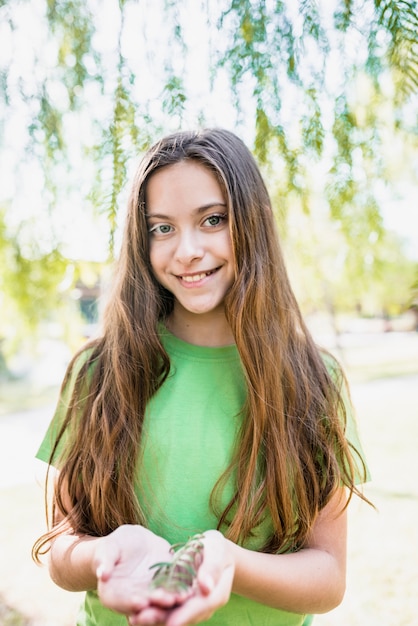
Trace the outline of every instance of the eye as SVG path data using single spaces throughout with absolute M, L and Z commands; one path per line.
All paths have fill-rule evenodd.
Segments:
M 204 221 L 204 223 L 209 226 L 214 227 L 218 226 L 225 222 L 227 218 L 227 214 L 214 214 L 207 217 Z
M 149 229 L 150 234 L 160 235 L 164 235 L 169 233 L 172 231 L 172 227 L 168 224 L 161 224 L 153 226 Z

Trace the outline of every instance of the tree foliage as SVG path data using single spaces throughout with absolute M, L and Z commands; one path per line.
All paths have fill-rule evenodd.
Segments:
M 50 318 L 50 311 L 60 309 L 62 294 L 59 286 L 65 275 L 67 263 L 58 250 L 54 249 L 46 253 L 39 249 L 35 241 L 30 241 L 30 250 L 19 241 L 19 233 L 13 234 L 8 231 L 5 218 L 5 211 L 0 209 L 0 265 L 1 269 L 0 278 L 0 352 L 11 353 L 20 346 L 23 337 L 34 334 L 40 323 Z M 2 346 L 1 342 L 7 337 L 7 345 Z
M 418 7 L 413 0 L 337 0 L 333 3 L 310 0 L 140 0 L 3 0 L 0 6 L 0 35 L 4 50 L 0 60 L 1 113 L 0 130 L 3 141 L 5 170 L 19 182 L 3 194 L 3 200 L 27 204 L 27 186 L 19 184 L 36 161 L 40 204 L 51 225 L 51 236 L 35 254 L 26 247 L 27 272 L 48 271 L 52 259 L 57 259 L 58 275 L 66 255 L 61 243 L 67 233 L 60 232 L 60 210 L 70 211 L 69 197 L 87 211 L 106 215 L 109 235 L 109 258 L 114 256 L 118 221 L 132 162 L 159 134 L 185 126 L 215 125 L 231 127 L 252 144 L 256 157 L 265 169 L 284 217 L 289 206 L 311 215 L 319 192 L 325 199 L 328 212 L 347 243 L 359 274 L 364 270 L 364 249 L 357 243 L 373 231 L 380 242 L 384 230 L 381 207 L 382 179 L 390 196 L 399 181 L 392 166 L 388 142 L 400 138 L 410 150 L 417 147 L 418 39 Z M 15 216 L 9 224 L 19 245 L 19 231 Z M 320 176 L 313 181 L 311 170 L 320 164 Z M 411 164 L 409 176 L 418 173 Z

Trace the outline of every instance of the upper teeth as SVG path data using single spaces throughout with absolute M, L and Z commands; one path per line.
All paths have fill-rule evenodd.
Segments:
M 199 274 L 182 276 L 183 281 L 188 282 L 197 282 L 207 276 L 207 273 L 201 273 Z

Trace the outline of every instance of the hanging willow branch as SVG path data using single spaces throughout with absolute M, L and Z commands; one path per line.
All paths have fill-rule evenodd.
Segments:
M 398 90 L 408 96 L 418 91 L 418 5 L 416 1 L 411 2 L 404 0 L 375 0 L 377 23 L 389 34 L 390 40 L 387 52 L 387 56 L 390 66 L 397 72 L 396 83 Z
M 332 152 L 334 161 L 328 172 L 332 214 L 339 221 L 350 215 L 347 204 L 364 205 L 363 189 L 353 183 L 352 152 L 359 148 L 376 167 L 370 169 L 374 176 L 380 174 L 381 142 L 377 116 L 368 118 L 369 134 L 357 122 L 350 97 L 353 75 L 364 71 L 371 79 L 377 100 L 381 89 L 381 75 L 392 75 L 396 93 L 392 104 L 396 108 L 418 92 L 418 3 L 407 0 L 338 0 L 326 20 L 316 0 L 275 0 L 233 0 L 222 2 L 207 0 L 198 4 L 208 17 L 202 37 L 213 43 L 208 76 L 228 75 L 231 94 L 224 86 L 219 98 L 235 103 L 237 123 L 254 130 L 254 152 L 262 165 L 279 164 L 281 196 L 285 198 L 293 193 L 307 210 L 310 200 L 308 163 L 322 158 Z M 128 0 L 111 3 L 114 18 L 115 49 L 104 51 L 97 45 L 100 23 L 89 0 L 41 0 L 49 43 L 48 67 L 28 77 L 22 76 L 14 84 L 8 67 L 0 67 L 2 127 L 7 127 L 8 115 L 21 106 L 27 111 L 28 127 L 27 151 L 44 167 L 45 184 L 49 191 L 51 207 L 59 203 L 56 169 L 71 168 L 67 119 L 74 112 L 81 111 L 90 118 L 92 129 L 81 156 L 94 164 L 95 178 L 86 199 L 89 206 L 104 213 L 108 220 L 110 257 L 114 254 L 114 239 L 121 199 L 127 180 L 127 163 L 142 152 L 156 136 L 180 127 L 198 125 L 202 117 L 190 117 L 190 105 L 194 97 L 193 86 L 188 83 L 186 59 L 193 54 L 186 42 L 187 4 L 185 0 L 143 0 L 135 30 L 147 46 L 147 19 L 151 11 L 160 12 L 167 31 L 158 41 L 159 47 L 147 50 L 154 74 L 161 77 L 153 102 L 142 82 L 145 68 L 134 59 L 124 56 L 123 39 L 129 10 L 139 4 Z M 17 0 L 4 0 L 0 5 L 1 24 L 10 27 L 10 38 L 19 30 L 17 6 L 21 10 L 30 6 Z M 331 50 L 340 54 L 342 79 L 336 88 L 326 83 L 327 65 Z M 350 50 L 353 33 L 362 38 L 367 58 L 360 60 L 344 53 Z M 65 90 L 67 101 L 61 104 L 51 96 L 55 83 Z M 92 101 L 91 86 L 100 101 Z M 289 98 L 293 99 L 290 113 L 286 108 Z M 401 110 L 396 116 L 403 124 Z M 223 125 L 220 116 L 215 124 Z

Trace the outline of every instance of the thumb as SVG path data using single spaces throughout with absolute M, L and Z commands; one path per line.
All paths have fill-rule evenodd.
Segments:
M 197 581 L 200 591 L 204 595 L 209 595 L 216 585 L 220 575 L 220 565 L 217 561 L 215 555 L 211 553 L 209 546 L 205 546 L 204 551 L 204 555 L 202 563 L 201 563 L 197 572 Z
M 199 570 L 197 578 L 200 591 L 204 595 L 209 595 L 215 587 L 214 577 L 207 571 L 203 570 Z
M 104 538 L 96 550 L 94 561 L 94 567 L 98 581 L 104 582 L 108 581 L 116 564 L 117 564 L 120 558 L 120 548 L 116 541 L 110 541 L 109 536 Z
M 224 555 L 225 549 L 224 545 L 225 539 L 219 531 L 213 530 L 205 531 L 204 538 L 204 549 L 202 562 L 198 570 L 197 579 L 201 593 L 205 595 L 209 595 L 216 585 L 221 575 L 224 563 Z

